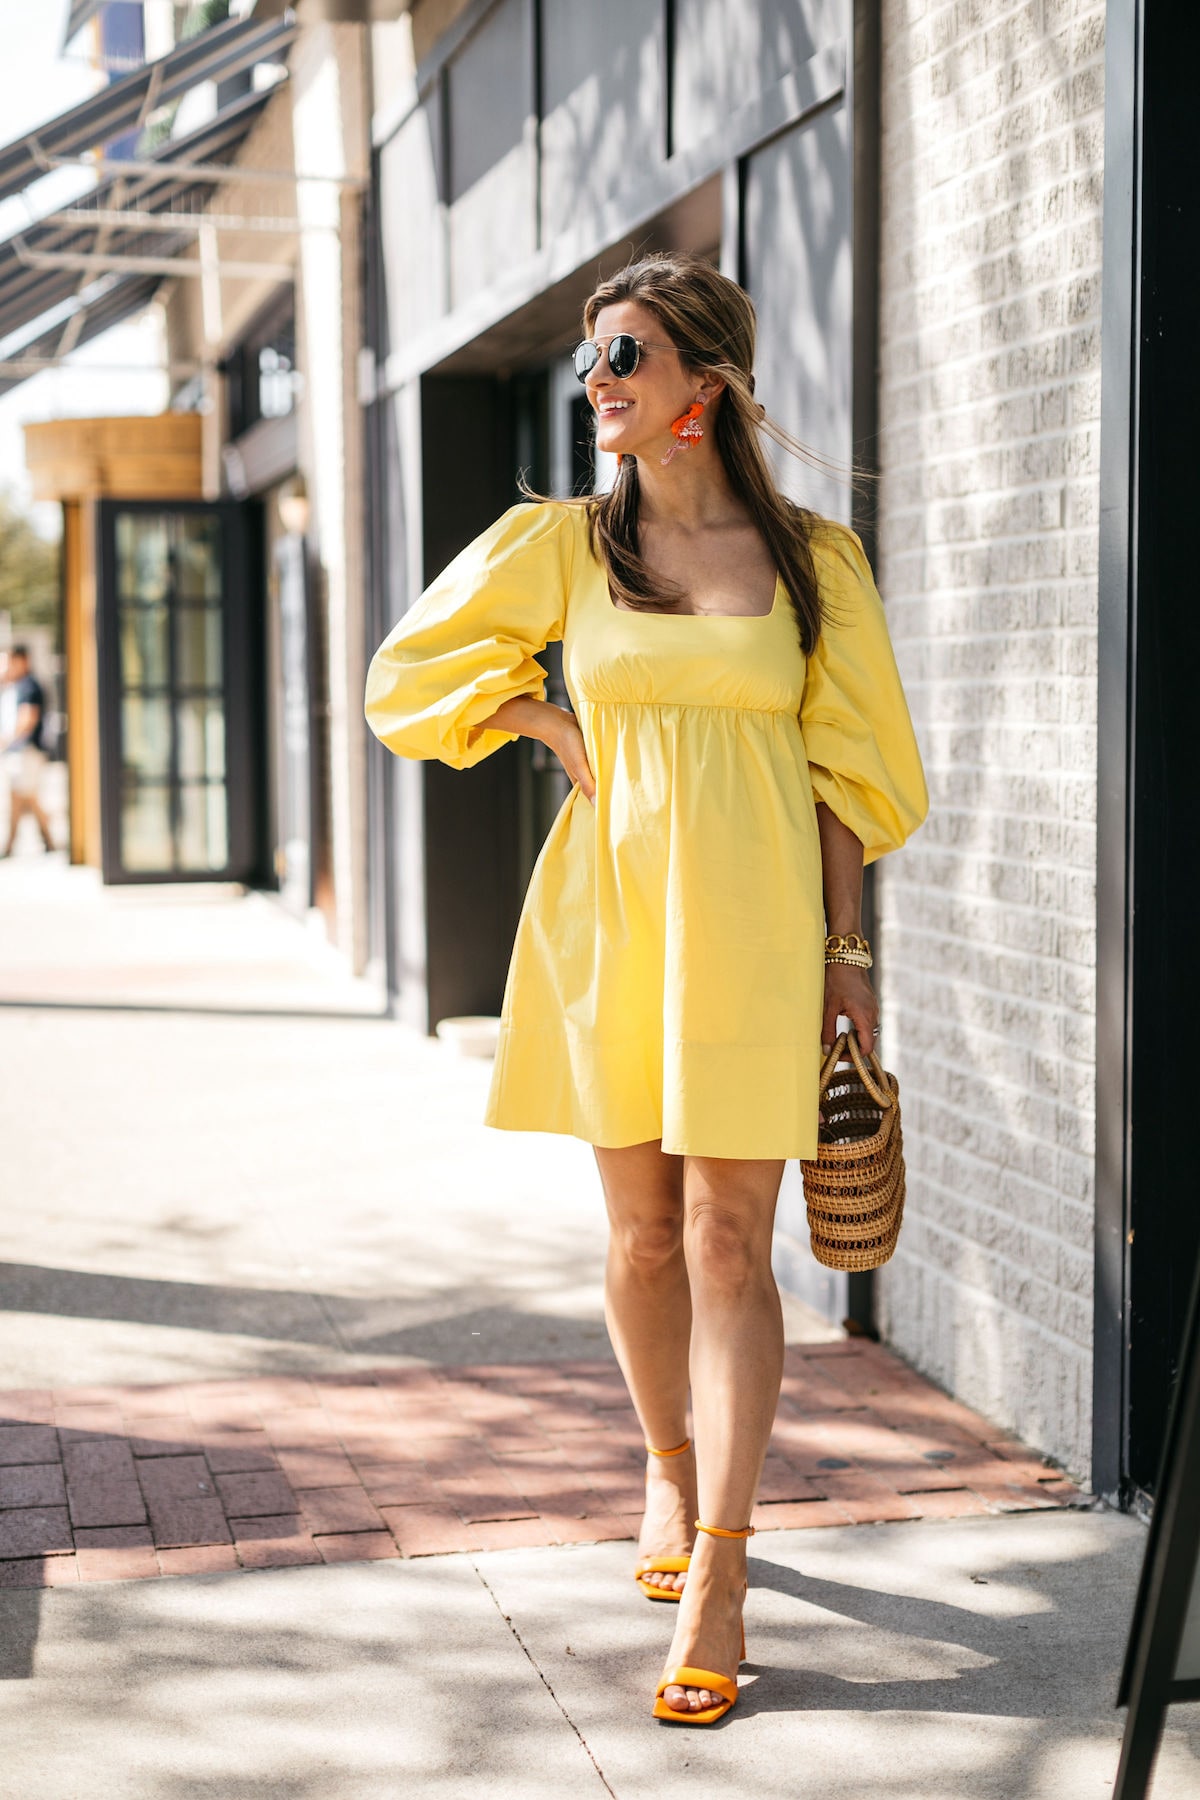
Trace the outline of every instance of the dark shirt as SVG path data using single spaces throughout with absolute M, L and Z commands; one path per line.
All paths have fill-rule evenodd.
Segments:
M 33 674 L 26 674 L 15 683 L 15 696 L 18 709 L 25 707 L 36 707 L 36 717 L 32 730 L 15 736 L 10 747 L 15 750 L 31 747 L 37 749 L 42 749 L 43 724 L 45 705 L 44 690 Z

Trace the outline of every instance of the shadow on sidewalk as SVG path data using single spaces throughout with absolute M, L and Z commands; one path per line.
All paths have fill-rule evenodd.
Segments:
M 41 1800 L 84 1794 L 137 1794 L 151 1800 L 396 1800 L 409 1793 L 583 1796 L 603 1791 L 573 1733 L 471 1567 L 443 1562 L 322 1571 L 290 1570 L 268 1582 L 138 1583 L 92 1588 L 67 1609 L 57 1607 L 29 1690 L 5 1698 L 20 1705 L 5 1762 L 21 1773 L 20 1791 Z
M 1101 1694 L 1111 1674 L 1133 1567 L 1114 1570 L 1106 1543 L 1088 1534 L 1085 1525 L 1063 1555 L 1063 1534 L 1045 1534 L 1040 1555 L 1010 1553 L 1002 1536 L 976 1531 L 969 1580 L 997 1590 L 987 1614 L 962 1605 L 805 1575 L 782 1564 L 751 1557 L 751 1591 L 770 1590 L 797 1603 L 793 1609 L 774 1607 L 769 1637 L 800 1657 L 752 1654 L 744 1666 L 739 1708 L 720 1729 L 733 1729 L 757 1713 L 908 1712 L 1023 1718 L 1069 1716 L 1081 1682 Z M 268 1666 L 275 1674 L 316 1669 L 327 1651 L 320 1636 L 298 1633 L 270 1620 L 238 1624 L 235 1636 L 207 1621 L 204 1591 L 192 1589 L 193 1599 L 172 1600 L 157 1618 L 153 1600 L 139 1607 L 145 1638 L 125 1651 L 126 1658 L 155 1669 L 157 1678 L 209 1669 Z M 5 1632 L 0 1637 L 0 1680 L 24 1680 L 33 1676 L 42 1594 L 30 1591 L 4 1595 Z M 613 1581 L 590 1600 L 613 1613 L 613 1642 L 619 1642 L 630 1602 L 625 1583 Z M 397 1643 L 375 1638 L 355 1643 L 355 1657 L 395 1660 Z M 84 1614 L 80 1629 L 101 1641 L 105 1590 L 99 1587 L 93 1610 Z M 179 1632 L 178 1606 L 194 1611 L 201 1634 Z M 355 1627 L 348 1619 L 331 1631 L 343 1644 Z M 867 1627 L 870 1637 L 847 1639 L 846 1625 Z M 895 1569 L 903 1581 L 904 1545 L 897 1542 Z M 425 1565 L 436 1587 L 437 1563 Z M 861 1653 L 862 1670 L 846 1668 Z M 906 1672 L 889 1676 L 890 1663 Z M 1002 1593 L 1006 1612 L 993 1602 Z
M 966 1580 L 988 1591 L 988 1610 L 837 1581 L 753 1556 L 749 1565 L 751 1587 L 798 1601 L 806 1625 L 797 1620 L 795 1640 L 804 1657 L 799 1666 L 782 1666 L 750 1658 L 745 1670 L 762 1675 L 745 1692 L 744 1714 L 786 1712 L 911 1711 L 1037 1718 L 1065 1709 L 1065 1691 L 1092 1675 L 1099 1689 L 1111 1675 L 1115 1700 L 1114 1647 L 1121 1639 L 1125 1618 L 1113 1619 L 1114 1632 L 1097 1629 L 1098 1596 L 1092 1567 L 1105 1557 L 1105 1545 L 1088 1537 L 1084 1528 L 1068 1556 L 1052 1554 L 1037 1560 L 1007 1553 L 998 1538 L 979 1541 L 969 1578 L 956 1570 L 946 1585 L 962 1586 Z M 852 1674 L 835 1674 L 821 1664 L 820 1645 L 836 1628 L 835 1621 L 869 1628 L 872 1664 Z M 925 1665 L 918 1677 L 889 1675 L 892 1660 Z M 1061 1641 L 1061 1655 L 1047 1654 L 1046 1635 Z M 895 1659 L 892 1647 L 905 1639 L 903 1659 Z M 1062 1550 L 1061 1535 L 1047 1544 L 1047 1551 Z M 1120 1586 L 1120 1605 L 1126 1609 L 1130 1595 Z M 903 1556 L 897 1555 L 896 1573 L 902 1580 Z M 1040 1654 L 1030 1655 L 1033 1640 L 1040 1642 Z M 814 1612 L 825 1615 L 814 1630 Z
M 17 1263 L 0 1263 L 0 1311 L 151 1326 L 250 1339 L 268 1345 L 313 1347 L 326 1353 L 319 1365 L 328 1369 L 328 1354 L 462 1363 L 473 1354 L 473 1340 L 487 1347 L 489 1359 L 524 1361 L 539 1339 L 549 1359 L 597 1356 L 607 1349 L 606 1332 L 592 1320 L 525 1306 L 516 1312 L 510 1297 L 490 1301 L 482 1283 L 440 1287 L 433 1295 L 423 1285 L 407 1290 L 392 1284 L 384 1295 L 365 1295 L 127 1276 Z M 545 1278 L 545 1291 L 566 1291 L 579 1280 L 579 1255 L 570 1241 L 556 1257 L 548 1255 L 544 1232 L 530 1241 L 526 1268 Z M 245 1375 L 302 1372 L 314 1366 L 311 1355 L 257 1350 Z M 410 1323 L 414 1310 L 427 1316 Z

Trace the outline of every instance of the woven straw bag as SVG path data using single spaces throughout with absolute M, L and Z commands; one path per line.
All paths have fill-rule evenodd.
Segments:
M 823 1116 L 816 1159 L 801 1163 L 812 1249 L 818 1261 L 831 1268 L 858 1272 L 885 1264 L 894 1251 L 903 1215 L 905 1184 L 898 1083 L 874 1054 L 865 1061 L 853 1032 L 841 1034 L 826 1059 L 820 1075 L 820 1109 Z M 849 1066 L 837 1067 L 849 1055 Z

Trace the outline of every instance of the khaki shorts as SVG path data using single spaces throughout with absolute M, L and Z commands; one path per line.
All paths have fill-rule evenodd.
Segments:
M 37 799 L 42 770 L 47 760 L 44 751 L 29 745 L 4 753 L 2 760 L 4 774 L 13 797 Z

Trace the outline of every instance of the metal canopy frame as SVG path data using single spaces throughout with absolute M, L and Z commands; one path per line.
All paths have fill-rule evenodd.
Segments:
M 146 209 L 73 206 L 54 213 L 53 222 L 58 225 L 90 228 L 115 227 L 150 233 L 172 233 L 210 228 L 216 231 L 269 234 L 277 232 L 294 233 L 302 229 L 299 216 L 213 214 L 205 211 L 185 212 L 172 208 L 169 212 L 157 213 Z
M 11 358 L 0 360 L 0 397 L 31 376 L 60 365 L 65 355 L 142 311 L 153 299 L 161 282 L 154 277 L 111 277 L 105 282 L 90 284 L 97 290 L 66 322 L 60 321 L 20 348 Z M 73 335 L 64 349 L 65 334 L 73 327 Z
M 239 213 L 212 214 L 207 207 L 213 188 L 324 185 L 356 191 L 365 185 L 359 177 L 242 166 L 231 160 L 278 84 L 244 95 L 195 132 L 141 158 L 112 158 L 102 153 L 111 138 L 143 125 L 154 109 L 183 94 L 200 81 L 224 80 L 266 60 L 283 64 L 298 27 L 290 11 L 282 20 L 240 19 L 209 29 L 0 152 L 0 199 L 7 198 L 53 170 L 77 166 L 106 177 L 97 187 L 0 244 L 0 339 L 11 338 L 54 309 L 78 302 L 70 315 L 0 361 L 0 393 L 43 368 L 56 366 L 70 351 L 149 302 L 163 279 L 199 279 L 204 293 L 206 315 L 216 321 L 221 278 L 291 283 L 294 265 L 284 256 L 221 260 L 218 237 L 233 232 L 277 237 L 304 229 L 292 202 L 286 213 L 270 214 L 262 198 Z
M 365 184 L 359 177 L 304 173 L 296 170 L 278 170 L 186 162 L 108 158 L 91 156 L 53 156 L 44 154 L 43 163 L 45 171 L 66 167 L 82 167 L 113 175 L 169 175 L 199 183 L 265 185 L 280 183 L 293 186 L 301 182 L 361 189 Z
M 202 276 L 214 271 L 221 278 L 268 279 L 291 280 L 294 272 L 290 263 L 240 260 L 209 261 L 202 257 L 198 259 L 102 252 L 54 252 L 30 250 L 14 239 L 14 248 L 22 265 L 34 269 L 68 270 L 87 273 L 116 272 L 155 274 L 164 278 Z
M 213 168 L 226 167 L 219 159 L 234 156 L 276 91 L 275 87 L 242 97 L 195 131 L 164 146 L 164 156 L 146 162 L 147 173 L 103 182 L 86 197 L 0 245 L 0 338 L 10 338 L 56 308 L 76 302 L 75 310 L 18 347 L 0 366 L 0 394 L 7 391 L 41 367 L 54 365 L 71 351 L 147 306 L 165 278 L 189 273 L 165 253 L 185 250 L 197 240 L 196 217 L 215 229 L 217 222 L 195 211 L 210 195 L 210 185 L 190 180 L 191 158 Z M 292 278 L 288 264 L 269 265 L 270 276 L 281 281 Z M 108 217 L 129 211 L 136 223 L 117 225 Z M 171 209 L 177 205 L 187 209 L 177 226 L 171 220 Z M 143 222 L 147 214 L 156 221 L 152 229 Z M 137 266 L 158 260 L 164 267 Z M 111 272 L 95 279 L 101 268 Z
M 414 0 L 257 0 L 254 17 L 261 19 L 278 17 L 288 11 L 298 14 L 301 23 L 343 23 L 369 25 L 376 23 L 393 22 L 412 9 Z
M 22 192 L 50 168 L 94 150 L 142 125 L 155 108 L 179 98 L 200 82 L 225 80 L 260 62 L 281 58 L 297 36 L 298 25 L 289 16 L 277 21 L 231 21 L 205 31 L 175 47 L 169 54 L 109 84 L 93 97 L 0 150 L 0 200 Z
M 28 252 L 70 253 L 103 250 L 149 253 L 150 247 L 137 231 L 112 233 L 98 246 L 94 228 L 61 225 L 53 215 L 0 244 L 0 339 L 34 321 L 41 313 L 73 296 L 79 284 L 65 277 L 55 281 L 26 263 Z M 180 202 L 193 211 L 209 189 L 191 185 L 171 173 L 166 155 L 149 163 L 154 175 L 123 177 L 99 184 L 91 194 L 71 203 L 70 211 L 89 210 L 89 203 L 104 209 L 129 205 L 164 216 Z M 215 161 L 235 155 L 275 90 L 244 96 L 193 132 L 164 146 L 172 163 L 187 164 L 189 157 Z M 183 251 L 191 240 L 190 232 L 180 231 L 174 245 Z M 162 233 L 155 233 L 154 248 L 160 255 L 165 247 Z

